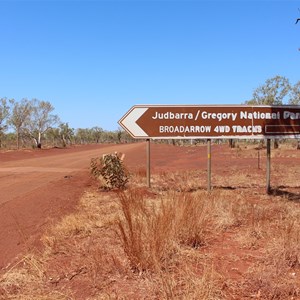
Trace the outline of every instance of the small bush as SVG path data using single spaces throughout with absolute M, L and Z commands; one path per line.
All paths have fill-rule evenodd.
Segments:
M 91 173 L 94 177 L 99 179 L 103 179 L 105 183 L 105 188 L 111 189 L 115 188 L 120 189 L 124 189 L 129 180 L 129 173 L 123 163 L 123 156 L 121 156 L 117 153 L 111 154 L 104 155 L 100 158 L 92 158 L 90 166 L 91 166 Z

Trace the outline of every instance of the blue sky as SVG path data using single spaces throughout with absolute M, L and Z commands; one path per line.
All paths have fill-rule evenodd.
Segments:
M 300 1 L 253 1 L 249 0 L 231 1 L 189 1 L 155 0 L 125 1 L 75 1 L 44 0 L 36 1 L 16 0 L 6 1 L 0 0 L 0 96 L 19 100 L 23 98 L 44 100 L 52 103 L 62 122 L 68 122 L 72 128 L 88 128 L 99 126 L 106 130 L 116 130 L 119 126 L 116 122 L 135 104 L 239 104 L 251 98 L 253 90 L 269 78 L 278 75 L 287 77 L 293 84 L 300 80 L 300 23 L 295 25 L 296 18 L 300 18 Z

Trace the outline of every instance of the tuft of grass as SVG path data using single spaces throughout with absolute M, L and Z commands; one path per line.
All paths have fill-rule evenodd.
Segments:
M 148 270 L 153 271 L 161 268 L 164 262 L 167 258 L 174 250 L 173 244 L 174 224 L 174 212 L 171 206 L 161 202 L 160 209 L 157 209 L 153 203 L 149 205 L 143 195 L 137 190 L 130 190 L 127 192 L 119 193 L 119 199 L 122 215 L 119 219 L 118 222 L 119 235 L 122 241 L 125 252 L 130 262 L 132 269 L 139 272 L 147 271 Z
M 181 195 L 177 195 L 171 200 L 174 204 L 174 215 L 176 222 L 176 235 L 180 242 L 193 248 L 198 248 L 205 245 L 208 234 L 208 232 L 211 228 L 212 204 L 205 200 L 209 196 L 205 195 L 204 197 L 191 195 L 191 194 L 184 193 Z
M 215 267 L 211 261 L 202 266 L 202 275 L 196 275 L 191 266 L 185 265 L 181 266 L 181 268 L 176 268 L 171 271 L 173 272 L 160 272 L 158 276 L 154 280 L 155 284 L 154 288 L 158 299 L 188 299 L 195 300 L 199 299 L 214 300 L 224 299 L 224 294 L 222 290 L 222 284 L 223 280 L 220 274 L 215 269 Z

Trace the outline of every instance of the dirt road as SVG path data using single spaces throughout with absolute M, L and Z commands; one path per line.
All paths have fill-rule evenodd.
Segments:
M 39 234 L 45 230 L 54 220 L 71 211 L 86 188 L 90 185 L 89 168 L 90 159 L 101 155 L 104 153 L 112 153 L 116 151 L 127 153 L 133 153 L 144 147 L 140 144 L 127 144 L 123 145 L 96 145 L 85 147 L 78 147 L 67 149 L 55 149 L 35 151 L 15 151 L 0 153 L 0 269 L 6 267 L 16 255 L 20 253 L 24 250 L 35 246 L 38 240 Z
M 116 151 L 121 151 L 126 152 L 134 147 L 138 147 L 141 145 L 134 144 L 132 145 L 125 145 L 111 146 L 107 145 L 103 146 L 99 146 L 94 149 L 88 149 L 82 148 L 83 151 L 79 151 L 79 148 L 76 152 L 64 151 L 60 155 L 58 150 L 54 153 L 57 155 L 46 155 L 51 153 L 46 151 L 45 156 L 36 158 L 16 160 L 1 163 L 0 168 L 0 188 L 1 192 L 0 199 L 0 205 L 4 203 L 15 199 L 19 197 L 32 192 L 38 188 L 47 185 L 52 181 L 64 178 L 70 178 L 72 174 L 86 170 L 88 170 L 90 159 L 106 153 L 110 153 Z

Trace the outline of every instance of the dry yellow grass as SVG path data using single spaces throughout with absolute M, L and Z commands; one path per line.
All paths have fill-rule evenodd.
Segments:
M 53 225 L 42 237 L 44 247 L 40 251 L 26 255 L 15 265 L 0 277 L 0 299 L 82 300 L 111 299 L 201 299 L 209 300 L 226 299 L 276 299 L 285 300 L 300 299 L 300 209 L 296 192 L 299 183 L 295 182 L 295 177 L 299 172 L 297 166 L 281 179 L 284 186 L 293 187 L 282 189 L 283 193 L 276 192 L 272 195 L 265 195 L 262 183 L 257 174 L 249 174 L 254 181 L 250 185 L 248 176 L 244 173 L 238 174 L 234 168 L 228 171 L 225 183 L 221 179 L 221 175 L 215 175 L 216 188 L 210 193 L 200 187 L 201 179 L 205 183 L 205 172 L 189 172 L 163 173 L 153 176 L 152 189 L 148 190 L 142 187 L 145 180 L 144 172 L 139 171 L 131 176 L 132 180 L 128 189 L 119 193 L 92 191 L 86 192 L 79 204 L 76 212 L 63 218 L 59 223 Z M 230 182 L 235 182 L 233 189 L 226 188 Z M 277 169 L 281 171 L 285 168 L 278 164 Z

